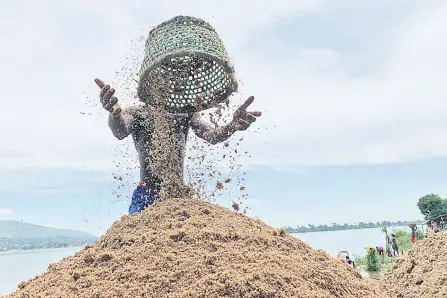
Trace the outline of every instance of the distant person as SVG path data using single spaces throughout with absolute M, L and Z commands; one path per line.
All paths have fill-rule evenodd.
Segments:
M 386 239 L 386 250 L 388 257 L 392 257 L 391 244 L 391 240 L 386 230 L 385 229 Z
M 431 221 L 432 229 L 433 232 L 435 233 L 439 232 L 438 226 L 436 222 L 435 221 Z
M 376 250 L 378 253 L 378 255 L 383 256 L 384 254 L 384 248 L 382 246 L 378 246 L 377 245 Z
M 354 268 L 356 268 L 355 265 L 354 261 L 353 261 L 348 257 L 350 256 L 346 256 L 346 263 Z
M 392 238 L 391 239 L 392 245 L 391 245 L 392 247 L 394 256 L 397 257 L 399 256 L 399 251 L 398 246 L 396 240 L 396 238 L 394 234 L 392 234 Z
M 392 255 L 391 246 L 389 242 L 387 242 L 386 245 L 386 250 L 388 257 L 392 257 Z
M 411 228 L 412 232 L 411 230 L 411 239 L 410 239 L 412 243 L 415 243 L 416 241 L 416 234 L 415 234 L 417 230 L 417 226 L 415 226 Z

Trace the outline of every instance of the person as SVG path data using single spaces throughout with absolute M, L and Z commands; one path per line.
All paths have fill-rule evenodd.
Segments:
M 416 225 L 412 227 L 411 228 L 411 239 L 410 239 L 412 243 L 415 243 L 416 241 L 416 234 L 415 234 L 417 230 L 417 226 Z
M 388 242 L 386 242 L 386 250 L 388 257 L 392 257 L 392 253 L 390 243 Z
M 440 232 L 439 231 L 438 226 L 436 222 L 432 220 L 431 223 L 433 232 L 436 233 Z
M 386 250 L 388 257 L 392 257 L 391 246 L 391 241 L 389 236 L 386 230 L 386 227 L 385 230 L 386 238 L 385 236 L 386 244 Z
M 113 134 L 118 140 L 122 140 L 132 134 L 132 136 L 139 159 L 140 171 L 140 181 L 133 193 L 129 209 L 129 215 L 143 210 L 148 206 L 154 203 L 160 193 L 163 177 L 158 177 L 153 174 L 153 165 L 151 161 L 151 154 L 154 150 L 151 145 L 153 140 L 153 127 L 149 116 L 154 113 L 152 107 L 146 104 L 133 106 L 123 109 L 119 106 L 117 97 L 115 95 L 115 89 L 98 79 L 94 81 L 101 90 L 99 95 L 101 104 L 105 110 L 109 112 L 108 124 Z M 234 112 L 232 120 L 229 124 L 219 127 L 215 127 L 202 120 L 199 113 L 179 114 L 171 114 L 166 112 L 164 116 L 168 119 L 170 133 L 176 134 L 180 142 L 175 142 L 176 149 L 180 154 L 179 158 L 181 165 L 175 174 L 183 180 L 183 167 L 186 144 L 188 133 L 190 128 L 200 138 L 212 144 L 215 144 L 223 142 L 230 138 L 236 131 L 244 131 L 250 127 L 262 113 L 258 111 L 247 111 L 247 108 L 255 101 L 252 95 Z
M 394 234 L 392 234 L 392 238 L 391 238 L 393 253 L 395 257 L 398 257 L 399 255 L 399 251 L 398 246 L 396 240 L 396 238 Z
M 346 263 L 354 268 L 356 268 L 355 265 L 354 261 L 353 261 L 348 257 L 350 256 L 346 256 Z
M 382 246 L 378 246 L 377 245 L 376 250 L 378 253 L 378 255 L 383 256 L 384 254 L 384 248 Z

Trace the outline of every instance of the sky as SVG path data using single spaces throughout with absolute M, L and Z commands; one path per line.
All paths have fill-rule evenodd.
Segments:
M 0 12 L 0 58 L 2 87 L 0 129 L 0 219 L 18 220 L 55 227 L 81 230 L 100 235 L 121 215 L 126 214 L 131 192 L 138 180 L 138 172 L 131 140 L 117 141 L 107 127 L 107 112 L 98 107 L 99 91 L 92 80 L 97 77 L 116 87 L 122 106 L 135 105 L 133 77 L 142 58 L 144 40 L 152 27 L 176 15 L 192 15 L 209 21 L 222 37 L 240 81 L 240 92 L 231 97 L 232 105 L 238 105 L 250 95 L 256 96 L 253 108 L 263 112 L 263 116 L 246 132 L 239 132 L 230 141 L 244 138 L 241 150 L 248 151 L 250 156 L 240 156 L 241 174 L 246 180 L 248 214 L 274 226 L 421 219 L 416 203 L 418 198 L 428 193 L 446 194 L 447 175 L 443 170 L 447 162 L 447 105 L 444 79 L 447 74 L 447 2 L 439 0 L 427 1 L 406 0 L 386 1 L 323 0 L 233 1 L 175 1 L 105 0 L 92 1 L 18 0 L 5 3 Z M 114 193 L 119 184 L 112 178 L 117 172 L 124 177 L 126 187 L 118 189 L 119 199 Z M 227 193 L 220 203 L 231 206 L 231 194 Z M 221 144 L 208 150 L 220 155 Z

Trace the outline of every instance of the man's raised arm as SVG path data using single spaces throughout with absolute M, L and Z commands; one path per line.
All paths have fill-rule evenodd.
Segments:
M 214 145 L 215 144 L 222 142 L 226 140 L 233 135 L 236 130 L 234 125 L 232 123 L 222 126 L 215 128 L 201 118 L 199 113 L 195 113 L 191 120 L 191 128 L 198 137 Z
M 246 130 L 254 121 L 255 123 L 257 117 L 261 117 L 262 113 L 257 111 L 249 112 L 246 111 L 247 107 L 254 101 L 254 97 L 252 95 L 237 109 L 233 115 L 233 119 L 229 124 L 222 126 L 214 128 L 209 124 L 201 119 L 199 112 L 194 114 L 191 120 L 191 127 L 192 129 L 198 137 L 213 144 L 217 144 L 226 140 L 234 134 L 234 132 Z
M 115 89 L 110 87 L 110 85 L 105 85 L 100 79 L 94 79 L 99 88 L 101 88 L 100 96 L 100 100 L 102 105 L 104 109 L 110 112 L 108 122 L 109 127 L 114 135 L 117 139 L 121 140 L 125 138 L 133 132 L 135 118 L 138 108 L 137 106 L 127 108 L 122 110 L 118 103 L 118 99 L 114 95 Z
M 135 120 L 135 114 L 137 110 L 136 107 L 131 107 L 123 109 L 116 117 L 113 113 L 109 113 L 108 125 L 111 130 L 113 134 L 117 139 L 121 140 L 125 138 L 130 135 L 133 131 Z

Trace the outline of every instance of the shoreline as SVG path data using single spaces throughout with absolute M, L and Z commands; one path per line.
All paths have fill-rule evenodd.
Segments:
M 43 248 L 35 249 L 18 249 L 10 250 L 0 251 L 0 255 L 5 254 L 10 254 L 21 253 L 46 251 L 55 250 L 59 250 L 74 249 L 79 248 L 77 249 L 82 249 L 85 245 L 83 246 L 76 246 L 58 247 Z
M 286 232 L 288 234 L 304 234 L 313 233 L 328 232 L 347 231 L 357 230 L 370 229 L 377 229 L 382 228 L 379 226 L 377 227 L 364 227 L 345 229 L 333 229 L 309 231 L 299 231 L 301 232 L 287 230 L 287 228 L 283 228 Z M 398 228 L 407 227 L 409 226 L 401 225 L 395 225 L 393 226 L 389 226 L 386 228 Z

